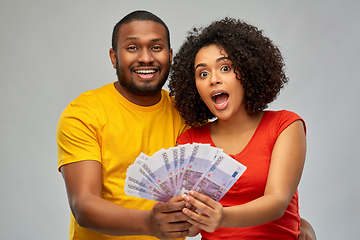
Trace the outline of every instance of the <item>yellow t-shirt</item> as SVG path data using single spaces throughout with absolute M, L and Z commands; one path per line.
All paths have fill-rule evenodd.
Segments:
M 167 91 L 162 90 L 161 101 L 153 106 L 143 107 L 131 103 L 118 93 L 113 84 L 108 84 L 98 89 L 89 91 L 82 94 L 68 105 L 60 117 L 57 132 L 58 156 L 58 168 L 66 164 L 86 160 L 95 160 L 100 162 L 102 166 L 103 187 L 102 198 L 128 208 L 135 209 L 150 210 L 156 202 L 126 195 L 124 189 L 127 167 L 132 164 L 138 155 L 142 152 L 150 156 L 162 148 L 167 149 L 174 146 L 177 138 L 185 129 L 185 123 L 173 106 L 173 102 Z M 117 237 L 104 235 L 81 227 L 77 224 L 73 216 L 71 216 L 70 231 L 70 239 L 152 239 L 152 237 L 140 236 Z

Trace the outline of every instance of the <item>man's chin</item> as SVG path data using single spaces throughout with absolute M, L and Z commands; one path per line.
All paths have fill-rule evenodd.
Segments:
M 125 78 L 121 78 L 122 76 L 118 70 L 117 72 L 118 78 L 120 85 L 130 93 L 135 95 L 142 96 L 152 96 L 159 93 L 166 82 L 167 76 L 166 77 L 166 78 L 161 80 L 159 79 L 152 81 L 138 81 L 136 82 L 133 78 L 128 81 L 125 80 Z
M 139 96 L 148 97 L 152 96 L 158 93 L 160 91 L 158 90 L 156 91 L 142 91 L 132 92 L 135 94 Z
M 160 91 L 161 91 L 163 85 L 151 86 L 137 86 L 132 85 L 128 86 L 124 86 L 127 90 L 133 94 L 141 96 L 151 96 L 156 94 Z

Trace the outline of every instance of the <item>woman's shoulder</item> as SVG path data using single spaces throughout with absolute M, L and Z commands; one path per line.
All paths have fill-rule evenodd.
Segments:
M 301 117 L 298 114 L 292 111 L 286 110 L 266 110 L 264 114 L 265 115 L 267 115 L 269 117 Z
M 202 126 L 192 127 L 187 130 L 182 134 L 179 137 L 177 141 L 179 144 L 194 143 L 192 142 L 201 143 L 207 142 L 210 135 L 209 124 L 206 124 Z
M 302 121 L 304 125 L 306 131 L 306 127 L 304 119 L 296 113 L 292 111 L 286 110 L 275 110 L 277 111 L 270 110 L 266 110 L 264 114 L 263 120 L 264 122 L 268 127 L 273 126 L 272 128 L 277 130 L 281 132 L 287 127 L 294 122 L 298 120 Z

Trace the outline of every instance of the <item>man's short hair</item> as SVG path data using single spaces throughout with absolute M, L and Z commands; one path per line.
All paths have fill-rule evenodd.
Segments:
M 115 52 L 117 51 L 117 45 L 119 36 L 118 35 L 119 30 L 123 24 L 127 24 L 132 22 L 135 21 L 151 21 L 159 23 L 163 25 L 166 31 L 166 35 L 168 43 L 168 47 L 170 50 L 170 35 L 169 30 L 167 26 L 159 17 L 154 14 L 144 10 L 138 10 L 133 12 L 132 12 L 127 15 L 120 20 L 114 27 L 112 37 L 112 47 Z

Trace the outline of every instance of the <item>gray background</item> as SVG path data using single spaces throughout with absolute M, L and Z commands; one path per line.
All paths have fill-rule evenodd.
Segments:
M 306 164 L 300 186 L 300 214 L 312 223 L 319 239 L 359 239 L 360 194 L 358 185 L 360 181 L 359 140 L 359 73 L 360 33 L 358 24 L 360 20 L 360 1 L 321 1 L 270 1 L 266 0 L 242 1 L 116 1 L 93 1 L 1 0 L 0 5 L 0 140 L 1 165 L 0 170 L 0 239 L 68 239 L 69 209 L 64 185 L 61 175 L 57 171 L 57 155 L 55 135 L 58 118 L 66 105 L 84 91 L 96 88 L 117 80 L 108 56 L 113 25 L 124 15 L 136 9 L 147 9 L 161 17 L 171 30 L 172 47 L 176 53 L 187 32 L 194 26 L 202 26 L 225 16 L 240 18 L 258 27 L 279 46 L 286 60 L 290 81 L 271 108 L 294 110 L 306 120 L 308 132 L 308 148 Z

